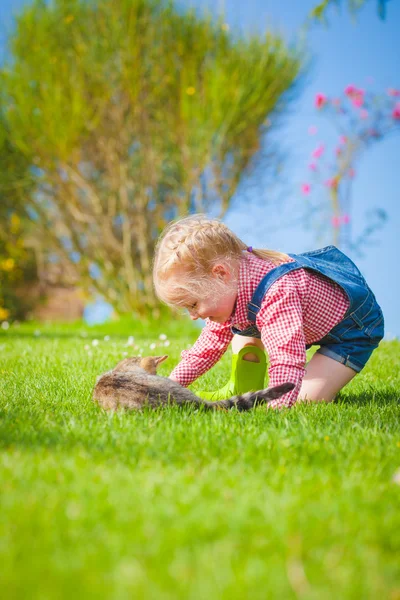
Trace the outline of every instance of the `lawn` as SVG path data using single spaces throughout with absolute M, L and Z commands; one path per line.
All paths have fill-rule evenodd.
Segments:
M 195 339 L 196 332 L 178 322 L 165 326 L 118 324 L 96 328 L 23 325 L 0 331 L 0 470 L 1 486 L 0 537 L 0 586 L 2 598 L 56 599 L 86 598 L 215 599 L 280 598 L 400 599 L 400 484 L 395 481 L 400 462 L 400 341 L 383 342 L 365 369 L 331 405 L 300 406 L 280 413 L 260 407 L 249 413 L 227 412 L 207 413 L 173 407 L 155 412 L 106 415 L 90 401 L 96 375 L 112 366 L 127 353 L 170 354 L 159 373 L 167 375 L 183 349 Z M 224 383 L 229 373 L 229 355 L 192 387 L 211 389 Z

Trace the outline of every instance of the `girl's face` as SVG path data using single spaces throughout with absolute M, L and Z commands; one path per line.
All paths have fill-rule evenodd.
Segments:
M 220 264 L 215 266 L 212 270 L 209 293 L 199 298 L 194 297 L 193 300 L 187 307 L 190 316 L 192 320 L 203 319 L 209 318 L 212 322 L 223 323 L 227 321 L 233 313 L 237 299 L 238 287 L 236 275 L 225 265 Z

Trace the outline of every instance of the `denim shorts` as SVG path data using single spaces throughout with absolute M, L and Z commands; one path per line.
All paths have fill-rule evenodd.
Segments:
M 334 359 L 357 372 L 361 371 L 369 359 L 372 353 L 378 346 L 384 335 L 384 319 L 382 311 L 371 291 L 369 290 L 364 301 L 357 311 L 348 315 L 340 322 L 322 339 L 306 346 L 307 349 L 316 345 L 321 347 L 316 352 Z M 255 324 L 241 331 L 232 326 L 232 333 L 249 337 L 262 338 Z
M 360 317 L 359 315 L 349 314 L 339 323 L 322 339 L 312 344 L 321 346 L 317 352 L 333 359 L 351 368 L 356 372 L 360 372 L 367 362 L 375 348 L 377 348 L 384 335 L 384 319 L 382 311 L 371 291 L 364 304 L 364 314 Z

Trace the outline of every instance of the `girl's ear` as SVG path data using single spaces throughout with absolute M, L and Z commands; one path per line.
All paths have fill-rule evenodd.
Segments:
M 216 264 L 212 269 L 211 273 L 215 278 L 226 281 L 230 276 L 230 271 L 226 265 L 220 264 Z

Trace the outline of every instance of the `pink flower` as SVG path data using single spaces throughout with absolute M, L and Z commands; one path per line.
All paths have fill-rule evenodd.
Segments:
M 361 96 L 355 96 L 352 100 L 352 104 L 356 107 L 358 108 L 362 106 L 363 102 L 363 97 Z
M 354 85 L 349 85 L 345 88 L 344 92 L 346 95 L 351 96 L 355 93 L 356 93 L 357 89 Z
M 341 147 L 337 147 L 335 151 L 336 155 L 336 156 L 340 156 L 342 153 L 342 149 Z
M 388 95 L 394 97 L 399 97 L 400 95 L 400 90 L 395 89 L 391 88 L 390 87 L 387 91 Z
M 338 181 L 336 177 L 332 177 L 334 178 L 329 179 L 324 182 L 326 186 L 332 189 L 334 189 L 338 187 Z
M 315 171 L 317 170 L 317 165 L 314 163 L 310 163 L 308 166 L 310 170 Z
M 344 214 L 342 217 L 342 223 L 344 224 L 348 224 L 350 221 L 350 216 L 348 214 Z
M 314 125 L 313 125 L 309 127 L 308 132 L 309 135 L 314 135 L 318 132 L 318 128 Z
M 311 188 L 310 184 L 306 183 L 303 183 L 301 187 L 302 192 L 304 195 L 308 195 L 310 193 L 311 189 Z
M 351 100 L 354 106 L 359 107 L 363 106 L 364 98 L 364 90 L 357 88 L 353 85 L 350 85 L 345 88 L 345 93 Z
M 325 148 L 324 145 L 320 144 L 312 153 L 312 157 L 315 158 L 320 158 L 324 152 Z
M 340 226 L 340 217 L 338 216 L 333 216 L 331 219 L 332 226 L 335 228 L 341 227 Z
M 347 142 L 347 137 L 345 135 L 341 135 L 343 136 L 340 136 L 340 143 L 342 144 L 346 144 Z
M 327 96 L 321 93 L 317 93 L 315 99 L 315 107 L 318 109 L 322 108 L 327 101 Z
M 360 118 L 363 119 L 367 119 L 369 116 L 369 114 L 367 110 L 363 109 L 360 112 Z
M 400 119 L 400 102 L 396 104 L 392 112 L 392 117 L 397 120 Z
M 348 171 L 348 174 L 350 178 L 354 178 L 355 174 L 355 172 L 354 168 L 350 167 Z

